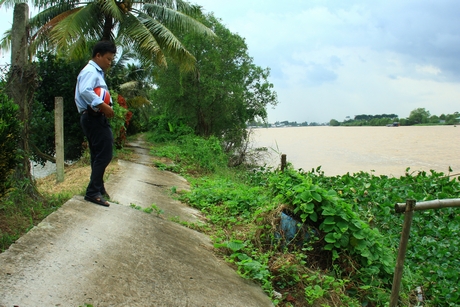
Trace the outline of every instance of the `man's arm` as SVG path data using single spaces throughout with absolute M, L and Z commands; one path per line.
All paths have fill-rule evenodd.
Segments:
M 105 103 L 102 103 L 98 105 L 97 106 L 102 113 L 108 118 L 110 118 L 114 117 L 114 112 L 112 108 L 110 106 Z

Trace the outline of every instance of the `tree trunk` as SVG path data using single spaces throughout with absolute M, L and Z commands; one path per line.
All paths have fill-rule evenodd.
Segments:
M 29 131 L 30 105 L 35 87 L 35 71 L 32 66 L 28 62 L 28 42 L 29 28 L 28 21 L 29 9 L 27 3 L 19 3 L 14 5 L 12 33 L 11 64 L 11 69 L 7 92 L 12 99 L 19 107 L 19 118 L 22 123 L 22 129 L 18 146 L 22 159 L 21 163 L 17 166 L 15 174 L 17 180 L 28 184 L 24 184 L 25 192 L 30 195 L 37 194 L 31 173 L 29 155 L 30 153 L 28 141 L 29 137 Z
M 106 17 L 104 23 L 102 40 L 107 40 L 112 41 L 112 37 L 111 37 L 113 25 L 113 21 L 111 17 Z

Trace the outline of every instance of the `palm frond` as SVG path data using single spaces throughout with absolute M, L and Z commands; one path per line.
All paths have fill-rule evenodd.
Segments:
M 0 50 L 2 50 L 9 51 L 11 47 L 11 29 L 6 31 L 5 32 L 1 40 L 0 41 Z
M 56 23 L 49 34 L 51 39 L 58 49 L 65 49 L 74 44 L 81 43 L 83 38 L 89 41 L 99 39 L 101 35 L 103 27 L 103 20 L 104 16 L 101 12 L 99 7 L 94 3 L 90 3 L 84 7 L 73 10 L 68 14 L 63 15 L 60 19 L 62 14 L 56 18 Z
M 62 4 L 56 5 L 39 12 L 39 13 L 29 19 L 29 24 L 31 28 L 32 33 L 37 32 L 39 28 L 51 21 L 52 19 L 61 14 L 67 11 L 69 11 L 75 8 L 75 6 L 68 3 L 66 3 Z
M 122 44 L 121 42 L 116 39 L 114 40 L 115 44 L 117 47 L 117 51 L 115 59 L 112 63 L 111 71 L 115 72 L 124 71 L 127 64 L 128 65 L 129 65 L 129 61 L 136 59 L 137 55 L 133 50 L 132 46 Z
M 73 7 L 80 6 L 82 2 L 79 0 L 32 0 L 31 2 L 33 6 L 40 9 L 53 7 L 56 6 L 68 5 Z
M 115 40 L 115 44 L 117 45 L 117 50 L 116 61 L 114 65 L 114 66 L 123 67 L 131 60 L 135 58 L 137 56 L 135 52 L 133 52 L 132 46 L 120 44 L 116 41 Z
M 67 49 L 61 51 L 65 54 L 71 59 L 83 59 L 87 58 L 91 55 L 91 51 L 95 41 L 98 41 L 96 40 L 87 40 L 89 39 L 82 36 L 76 41 L 73 44 L 69 45 Z
M 153 18 L 147 15 L 144 15 L 144 24 L 155 38 L 162 50 L 170 56 L 179 63 L 181 63 L 181 68 L 185 70 L 193 70 L 196 62 L 195 58 L 185 47 L 181 42 L 165 25 Z
M 57 15 L 53 17 L 52 16 L 59 11 L 57 10 L 53 10 L 47 11 L 41 16 L 36 16 L 32 18 L 31 36 L 29 45 L 29 49 L 32 55 L 39 50 L 45 51 L 46 50 L 55 50 L 54 43 L 50 38 L 50 32 L 55 28 L 58 23 L 66 18 L 73 13 L 83 8 L 75 8 L 75 9 L 64 11 Z M 44 21 L 45 23 L 40 26 Z
M 162 5 L 158 5 L 155 0 L 155 3 L 149 3 L 144 5 L 143 10 L 149 15 L 168 27 L 173 27 L 181 31 L 185 31 L 204 34 L 204 35 L 215 36 L 214 32 L 210 29 L 186 13 L 187 12 L 196 14 L 200 10 L 179 11 Z
M 166 66 L 166 61 L 162 49 L 155 38 L 150 31 L 144 24 L 141 18 L 137 18 L 130 13 L 120 25 L 118 33 L 118 38 L 122 44 L 132 45 L 134 49 L 138 52 L 140 58 L 144 57 L 148 61 L 152 61 L 161 66 Z
M 109 16 L 113 18 L 118 21 L 121 21 L 124 17 L 125 13 L 123 11 L 120 6 L 121 3 L 119 4 L 113 0 L 104 0 L 106 1 L 102 1 L 101 10 L 102 12 L 105 16 Z
M 4 7 L 6 8 L 10 8 L 14 7 L 15 4 L 22 3 L 26 3 L 29 1 L 25 0 L 0 0 L 0 8 Z
M 179 0 L 146 0 L 142 2 L 145 4 L 153 4 L 182 12 L 188 15 L 195 16 L 201 14 L 201 10 L 200 6 L 191 4 L 187 1 Z
M 39 40 L 45 39 L 43 38 L 48 36 L 50 30 L 55 27 L 57 23 L 64 19 L 68 16 L 72 14 L 76 11 L 83 8 L 74 8 L 69 6 L 61 5 L 53 7 L 49 8 L 39 13 L 33 17 L 29 21 L 31 33 L 31 41 L 35 41 L 40 36 Z

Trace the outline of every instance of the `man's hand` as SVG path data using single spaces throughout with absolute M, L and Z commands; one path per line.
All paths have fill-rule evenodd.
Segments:
M 104 103 L 101 104 L 97 106 L 102 113 L 108 118 L 110 118 L 114 117 L 114 113 L 112 108 L 108 105 Z

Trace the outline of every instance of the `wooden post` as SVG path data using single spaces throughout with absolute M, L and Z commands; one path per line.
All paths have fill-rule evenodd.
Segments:
M 55 134 L 56 168 L 57 182 L 64 182 L 64 136 L 63 113 L 63 97 L 55 97 Z
M 415 204 L 415 200 L 407 200 L 405 209 L 404 221 L 397 258 L 394 275 L 391 295 L 390 300 L 390 307 L 396 307 L 398 302 L 400 286 L 403 272 L 405 256 L 409 237 Z
M 281 171 L 283 171 L 283 173 L 285 169 L 287 165 L 287 163 L 286 154 L 282 154 L 281 157 Z

